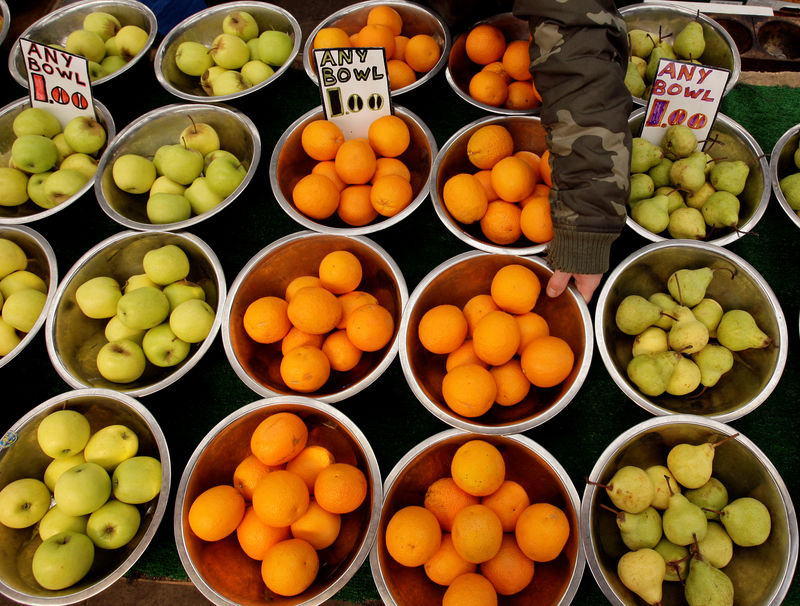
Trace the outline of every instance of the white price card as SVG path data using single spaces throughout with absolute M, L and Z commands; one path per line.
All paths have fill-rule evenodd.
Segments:
M 88 62 L 86 58 L 47 46 L 22 37 L 20 45 L 28 75 L 31 106 L 45 109 L 55 116 L 63 128 L 72 118 L 79 116 L 95 117 L 88 67 Z
M 345 48 L 314 49 L 313 53 L 318 75 L 322 104 L 326 119 L 336 123 L 343 132 L 346 139 L 366 137 L 369 126 L 376 118 L 392 113 L 390 90 L 384 49 L 379 47 Z

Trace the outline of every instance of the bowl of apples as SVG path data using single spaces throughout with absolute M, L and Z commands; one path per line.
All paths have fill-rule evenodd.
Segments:
M 76 262 L 62 280 L 48 313 L 46 327 L 46 342 L 49 357 L 59 375 L 73 388 L 95 387 L 115 390 L 133 396 L 147 395 L 175 382 L 195 366 L 210 347 L 221 323 L 218 311 L 225 300 L 226 284 L 221 265 L 213 250 L 201 239 L 187 232 L 146 232 L 124 231 L 107 238 L 90 249 Z
M 127 71 L 146 55 L 158 32 L 155 14 L 147 5 L 136 0 L 92 0 L 85 2 L 68 4 L 49 13 L 29 26 L 19 37 L 85 57 L 89 63 L 88 68 L 92 85 L 100 85 Z M 9 52 L 8 65 L 12 77 L 22 86 L 28 88 L 28 73 L 19 43 L 15 43 Z
M 90 599 L 117 581 L 138 560 L 154 536 L 166 510 L 171 479 L 170 454 L 162 431 L 152 414 L 133 397 L 104 389 L 80 389 L 60 394 L 34 407 L 6 432 L 0 452 L 0 541 L 5 546 L 0 561 L 0 593 L 14 602 L 29 604 L 70 604 Z

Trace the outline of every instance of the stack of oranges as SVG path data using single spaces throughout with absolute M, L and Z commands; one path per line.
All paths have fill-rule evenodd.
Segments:
M 365 475 L 356 465 L 335 461 L 334 456 L 323 444 L 310 444 L 308 428 L 300 417 L 290 412 L 277 412 L 266 417 L 252 433 L 250 443 L 251 453 L 238 464 L 233 474 L 232 483 L 213 486 L 202 493 L 193 501 L 188 514 L 189 527 L 196 536 L 205 541 L 220 541 L 235 532 L 239 545 L 246 555 L 261 562 L 261 576 L 268 589 L 281 596 L 298 595 L 307 589 L 315 579 L 319 568 L 319 557 L 317 552 L 333 545 L 339 534 L 342 516 L 356 510 L 366 498 L 368 487 Z
M 378 5 L 369 10 L 366 22 L 359 31 L 351 35 L 338 26 L 322 28 L 317 32 L 313 42 L 313 48 L 380 47 L 384 48 L 387 62 L 387 72 L 391 91 L 414 84 L 420 74 L 428 73 L 437 63 L 441 55 L 441 49 L 437 41 L 429 34 L 419 33 L 410 37 L 403 34 L 403 18 L 395 9 L 387 5 Z
M 428 579 L 447 588 L 443 598 L 443 606 L 462 606 L 466 604 L 497 604 L 497 595 L 514 595 L 527 587 L 533 581 L 535 565 L 556 559 L 562 551 L 571 532 L 568 518 L 560 508 L 545 502 L 532 503 L 523 485 L 506 478 L 506 466 L 501 451 L 485 440 L 475 439 L 466 442 L 457 449 L 451 461 L 450 474 L 435 481 L 428 486 L 422 505 L 410 505 L 395 511 L 386 526 L 385 543 L 390 556 L 401 565 L 410 567 L 423 566 Z
M 515 150 L 514 140 L 509 130 L 501 124 L 493 123 L 479 127 L 469 138 L 467 144 L 467 159 L 478 171 L 457 173 L 446 180 L 442 192 L 443 203 L 454 220 L 467 225 L 478 222 L 485 237 L 497 245 L 510 245 L 524 237 L 534 243 L 541 244 L 550 241 L 553 235 L 549 198 L 552 183 L 549 162 L 549 151 L 545 150 L 541 156 L 529 150 Z
M 574 353 L 566 341 L 551 334 L 547 320 L 534 310 L 541 288 L 539 279 L 531 269 L 519 264 L 509 264 L 499 269 L 492 278 L 490 292 L 474 295 L 461 308 L 452 304 L 440 304 L 427 310 L 419 321 L 418 334 L 421 345 L 429 352 L 447 356 L 445 365 L 446 371 L 442 384 L 442 395 L 446 403 L 455 413 L 468 418 L 479 417 L 489 411 L 493 405 L 512 406 L 524 400 L 531 387 L 547 388 L 556 386 L 568 377 L 574 365 Z
M 304 393 L 316 391 L 326 383 L 332 371 L 346 372 L 356 367 L 361 360 L 363 352 L 373 352 L 382 349 L 391 339 L 394 333 L 394 319 L 390 311 L 380 304 L 374 295 L 358 289 L 362 279 L 363 270 L 358 257 L 347 250 L 335 250 L 324 256 L 319 265 L 318 275 L 302 275 L 291 280 L 282 296 L 271 295 L 258 298 L 248 305 L 243 316 L 243 327 L 250 338 L 261 344 L 280 344 L 282 358 L 279 369 L 281 378 L 289 389 Z

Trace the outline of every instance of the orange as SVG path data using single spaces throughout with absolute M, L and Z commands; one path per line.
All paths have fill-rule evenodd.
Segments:
M 263 463 L 270 466 L 282 465 L 300 453 L 305 446 L 308 436 L 308 430 L 303 420 L 295 414 L 290 412 L 277 412 L 270 415 L 260 422 L 251 435 L 250 442 L 250 448 L 253 454 Z
M 524 509 L 530 505 L 530 500 L 528 495 L 524 488 L 517 482 L 509 480 L 505 480 L 495 492 L 481 499 L 481 503 L 489 508 L 496 513 L 501 521 L 504 532 L 514 532 L 517 520 Z
M 532 169 L 535 176 L 535 180 L 538 181 L 541 158 L 538 154 L 528 150 L 518 150 L 512 154 L 513 156 L 523 160 Z
M 472 29 L 468 34 L 465 43 L 465 50 L 469 59 L 475 63 L 482 65 L 486 65 L 502 58 L 506 45 L 504 34 L 500 29 L 494 26 L 486 24 L 481 24 Z
M 322 347 L 324 338 L 323 335 L 314 335 L 304 332 L 293 326 L 281 342 L 281 353 L 285 356 L 288 352 L 297 347 L 308 345 L 318 348 Z
M 338 27 L 326 27 L 319 30 L 314 39 L 313 48 L 342 48 L 351 46 L 349 35 L 342 29 Z
M 385 534 L 385 545 L 391 557 L 401 565 L 411 567 L 421 566 L 431 558 L 438 550 L 441 544 L 442 532 L 436 517 L 428 510 L 420 506 L 410 505 L 396 511 L 389 520 Z
M 455 550 L 468 562 L 477 564 L 487 561 L 496 555 L 502 543 L 503 533 L 502 524 L 497 514 L 485 505 L 478 504 L 465 507 L 458 512 L 454 518 L 452 530 L 452 539 Z
M 409 39 L 407 36 L 399 35 L 395 35 L 395 50 L 393 56 L 393 60 L 398 60 L 405 61 L 405 49 L 408 43 Z
M 569 522 L 565 513 L 559 508 L 548 503 L 536 503 L 527 507 L 522 513 L 518 519 L 515 531 L 517 543 L 525 555 L 536 562 L 547 562 L 553 560 L 560 554 L 568 539 L 570 532 Z
M 371 179 L 376 167 L 376 158 L 375 153 L 366 139 L 352 139 L 344 142 L 337 151 L 334 161 L 336 170 L 343 182 L 347 184 L 365 184 Z
M 441 55 L 441 50 L 439 45 L 433 37 L 427 34 L 418 34 L 411 37 L 408 42 L 405 49 L 405 60 L 414 71 L 424 73 L 430 71 L 437 63 Z
M 348 225 L 360 227 L 368 224 L 376 218 L 378 214 L 374 208 L 370 199 L 371 185 L 351 185 L 345 187 L 340 194 L 339 205 L 337 209 L 337 215 Z
M 410 182 L 411 180 L 411 175 L 410 171 L 404 162 L 396 158 L 379 157 L 376 162 L 376 169 L 372 181 L 382 176 L 389 175 L 395 175 L 400 176 Z
M 423 347 L 430 352 L 437 354 L 447 354 L 460 347 L 466 338 L 468 327 L 466 318 L 462 311 L 454 305 L 448 304 L 442 304 L 427 310 L 420 320 L 418 327 L 418 336 Z
M 279 542 L 291 537 L 288 527 L 276 528 L 265 524 L 258 516 L 252 507 L 248 507 L 236 531 L 238 541 L 241 548 L 250 558 L 261 561 L 271 547 Z
M 502 406 L 511 406 L 520 402 L 525 399 L 530 389 L 531 384 L 522 370 L 519 359 L 513 358 L 506 363 L 489 369 L 494 379 L 497 386 L 497 393 L 495 398 L 495 402 Z
M 385 25 L 381 24 L 368 24 L 359 30 L 356 45 L 358 47 L 383 47 L 385 51 L 386 60 L 392 59 L 395 48 L 394 31 Z
M 479 498 L 462 490 L 451 477 L 442 477 L 428 486 L 424 498 L 423 506 L 434 514 L 442 529 L 449 532 L 456 514 L 463 508 L 469 505 L 479 504 Z
M 250 454 L 238 464 L 233 473 L 233 485 L 242 495 L 247 501 L 251 501 L 253 491 L 260 480 L 273 470 L 272 466 L 264 465 L 255 455 Z
M 338 149 L 344 142 L 344 136 L 341 130 L 335 123 L 325 119 L 318 119 L 310 122 L 304 127 L 301 136 L 301 145 L 304 151 L 312 158 L 319 161 L 332 160 L 335 156 Z
M 351 313 L 345 328 L 347 337 L 354 346 L 363 351 L 372 352 L 380 350 L 390 342 L 394 334 L 394 319 L 388 309 L 378 304 L 367 304 L 358 307 Z
M 492 186 L 500 198 L 508 202 L 519 202 L 531 194 L 536 184 L 536 175 L 526 162 L 518 157 L 512 155 L 501 159 L 491 168 L 491 178 Z
M 243 326 L 248 336 L 257 342 L 266 344 L 277 342 L 284 338 L 292 327 L 287 314 L 288 303 L 283 299 L 273 296 L 266 296 L 255 300 L 248 305 L 243 316 Z
M 525 348 L 521 355 L 522 368 L 530 382 L 537 387 L 552 387 L 559 384 L 569 376 L 574 364 L 574 354 L 568 343 L 559 337 L 549 335 L 532 340 Z
M 476 364 L 485 368 L 489 366 L 476 355 L 473 343 L 471 339 L 467 339 L 460 347 L 447 355 L 446 364 L 446 370 L 447 372 L 459 366 L 466 364 Z
M 517 544 L 513 535 L 504 535 L 500 549 L 494 557 L 480 565 L 480 573 L 487 577 L 499 595 L 512 595 L 518 593 L 528 586 L 533 579 L 535 565 L 533 561 L 526 557 Z
M 283 596 L 293 596 L 302 593 L 313 583 L 319 569 L 319 558 L 315 549 L 308 542 L 301 539 L 293 538 L 279 542 L 268 550 L 262 563 L 262 579 L 269 590 L 276 594 Z
M 387 62 L 387 74 L 392 92 L 393 91 L 411 85 L 416 81 L 416 74 L 410 66 L 405 61 L 397 59 L 392 59 Z
M 330 362 L 331 369 L 336 371 L 345 372 L 355 368 L 361 359 L 362 355 L 362 351 L 351 343 L 348 338 L 345 330 L 341 329 L 331 333 L 326 337 L 322 346 L 322 350 Z
M 302 288 L 296 292 L 289 302 L 287 309 L 288 316 L 293 325 L 307 333 L 314 334 L 324 334 L 335 328 L 341 318 L 342 312 L 341 304 L 335 294 L 320 286 L 310 286 Z
M 553 187 L 552 178 L 552 168 L 550 164 L 550 155 L 549 150 L 546 150 L 542 153 L 541 158 L 540 173 L 542 181 L 549 187 Z
M 373 149 L 378 155 L 386 157 L 396 157 L 402 154 L 407 149 L 410 142 L 410 132 L 404 120 L 397 116 L 389 114 L 376 119 L 371 122 L 368 129 L 368 139 L 369 143 Z
M 197 537 L 205 541 L 217 541 L 226 537 L 236 530 L 245 513 L 245 502 L 243 497 L 237 489 L 230 485 L 218 485 L 208 489 L 202 493 L 193 501 L 188 514 L 188 522 L 191 529 Z
M 521 314 L 532 310 L 537 300 L 542 286 L 537 276 L 531 269 L 519 264 L 510 264 L 498 270 L 492 280 L 490 289 L 492 297 L 501 309 L 513 314 Z
M 494 72 L 488 71 L 480 71 L 472 76 L 468 85 L 468 91 L 470 96 L 474 99 L 480 102 L 493 107 L 501 107 L 507 98 L 508 90 L 504 77 Z
M 528 203 L 524 205 L 520 217 L 520 224 L 523 235 L 530 240 L 538 244 L 542 244 L 551 241 L 554 235 L 550 203 L 549 202 L 549 197 L 530 197 Z
M 531 84 L 534 96 L 538 101 L 541 105 L 542 99 L 541 93 L 537 90 L 536 86 L 535 81 L 532 77 L 531 82 Z
M 488 204 L 486 212 L 480 221 L 481 230 L 488 240 L 499 245 L 510 245 L 517 241 L 522 235 L 521 226 L 521 211 L 518 205 L 501 200 L 495 200 Z
M 525 81 L 531 79 L 530 67 L 529 40 L 515 40 L 508 43 L 502 57 L 503 66 L 506 72 L 515 80 Z
M 370 194 L 370 200 L 374 208 L 380 215 L 388 217 L 396 215 L 409 205 L 413 196 L 413 191 L 410 182 L 401 176 L 395 175 L 384 175 L 374 180 Z
M 311 445 L 305 447 L 301 452 L 286 464 L 286 470 L 296 474 L 303 479 L 310 493 L 312 493 L 316 478 L 320 471 L 334 463 L 335 459 L 332 453 L 326 447 L 319 445 Z
M 536 338 L 549 335 L 549 326 L 546 320 L 540 315 L 535 312 L 529 312 L 515 316 L 520 333 L 520 344 L 517 353 L 521 355 L 526 345 Z
M 497 606 L 497 594 L 492 585 L 483 575 L 476 573 L 466 573 L 453 580 L 442 598 L 442 606 Z
M 444 533 L 442 539 L 439 550 L 424 564 L 424 570 L 429 579 L 440 585 L 448 586 L 455 578 L 463 574 L 468 573 L 475 572 L 477 568 L 476 564 L 468 562 L 458 554 L 453 545 L 452 539 L 450 533 Z
M 456 221 L 466 224 L 470 224 L 480 220 L 485 213 L 488 206 L 488 200 L 484 189 L 477 177 L 469 173 L 459 173 L 447 179 L 442 190 L 442 200 L 447 210 Z
M 478 128 L 469 138 L 467 144 L 467 155 L 470 162 L 479 169 L 491 169 L 499 160 L 513 154 L 514 142 L 510 132 L 503 126 L 499 124 L 490 124 Z
M 324 509 L 332 513 L 341 514 L 352 512 L 362 504 L 366 497 L 368 489 L 367 480 L 363 472 L 356 466 L 346 463 L 333 463 L 320 471 L 315 480 L 313 493 L 318 504 Z
M 286 470 L 276 470 L 264 477 L 257 486 L 253 494 L 252 504 L 256 514 L 265 524 L 275 527 L 284 527 L 289 526 L 303 515 L 309 506 L 309 492 L 303 479 L 298 475 Z
M 338 297 L 342 307 L 342 316 L 336 328 L 340 329 L 344 329 L 353 311 L 359 307 L 369 304 L 377 304 L 378 300 L 371 294 L 363 291 L 355 290 L 350 292 L 343 294 Z
M 335 163 L 331 160 L 317 162 L 310 172 L 313 174 L 318 174 L 326 177 L 330 179 L 341 193 L 345 189 L 346 185 L 339 177 L 335 170 Z
M 475 496 L 487 496 L 499 489 L 505 478 L 505 463 L 501 453 L 495 446 L 484 440 L 476 439 L 464 443 L 456 451 L 451 462 L 451 475 L 458 486 L 466 492 Z
M 469 329 L 469 335 L 474 334 L 476 323 L 491 311 L 499 310 L 500 309 L 489 294 L 478 294 L 469 299 L 462 309 L 462 311 L 467 320 Z
M 337 250 L 326 254 L 320 262 L 318 272 L 322 287 L 337 295 L 346 293 L 355 290 L 362 280 L 362 267 L 358 258 L 351 252 L 344 250 Z
M 298 276 L 290 281 L 286 288 L 284 297 L 287 303 L 291 301 L 296 293 L 302 288 L 310 286 L 314 286 L 318 287 L 321 286 L 321 282 L 318 276 L 305 275 L 303 276 Z
M 358 32 L 355 32 L 349 36 L 351 46 L 356 46 L 358 41 Z
M 341 526 L 341 519 L 339 515 L 326 511 L 312 500 L 305 514 L 290 526 L 292 537 L 305 540 L 317 550 L 323 549 L 333 544 L 338 536 Z
M 378 24 L 388 27 L 392 32 L 394 36 L 400 35 L 403 25 L 403 20 L 401 15 L 393 8 L 387 5 L 377 5 L 368 11 L 366 24 Z
M 316 391 L 326 383 L 330 375 L 330 363 L 326 355 L 319 348 L 309 345 L 303 345 L 292 349 L 285 354 L 280 363 L 279 371 L 281 378 L 289 389 L 304 393 Z
M 462 416 L 472 418 L 481 416 L 490 409 L 495 399 L 497 387 L 493 378 L 489 371 L 481 365 L 475 364 L 465 364 L 456 367 L 446 373 L 442 382 L 442 395 L 446 403 L 453 411 Z
M 501 61 L 495 61 L 484 66 L 481 71 L 490 71 L 498 74 L 502 76 L 506 84 L 510 84 L 511 80 L 510 76 L 506 72 Z
M 473 341 L 476 355 L 487 364 L 498 366 L 506 363 L 515 355 L 519 345 L 520 338 L 519 329 L 516 321 L 512 315 L 499 310 L 491 311 L 478 321 L 475 327 L 473 335 Z
M 491 183 L 491 171 L 488 169 L 484 169 L 474 173 L 474 176 L 480 183 L 486 195 L 488 201 L 493 201 L 499 198 L 498 194 L 495 191 Z
M 536 97 L 533 91 L 533 87 L 529 81 L 514 80 L 508 87 L 508 93 L 504 105 L 507 109 L 518 110 L 527 110 L 535 108 L 539 106 L 540 102 Z
M 337 209 L 339 202 L 339 191 L 334 183 L 324 175 L 312 173 L 301 178 L 294 187 L 292 191 L 292 200 L 299 212 L 313 219 L 321 220 L 330 217 Z

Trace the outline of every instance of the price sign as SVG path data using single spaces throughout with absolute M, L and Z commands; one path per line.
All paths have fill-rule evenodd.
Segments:
M 28 75 L 31 106 L 45 109 L 55 116 L 63 128 L 72 118 L 83 115 L 95 118 L 88 68 L 88 61 L 83 57 L 47 46 L 22 37 L 20 44 Z
M 314 58 L 319 78 L 319 83 L 325 117 L 338 125 L 347 139 L 367 136 L 368 127 L 375 118 L 392 114 L 390 90 L 384 48 L 346 48 L 314 49 Z
M 694 130 L 700 145 L 706 139 L 715 119 L 730 74 L 730 70 L 662 58 L 658 65 L 649 100 L 641 136 L 656 145 L 660 145 L 665 130 L 668 126 L 683 124 Z

